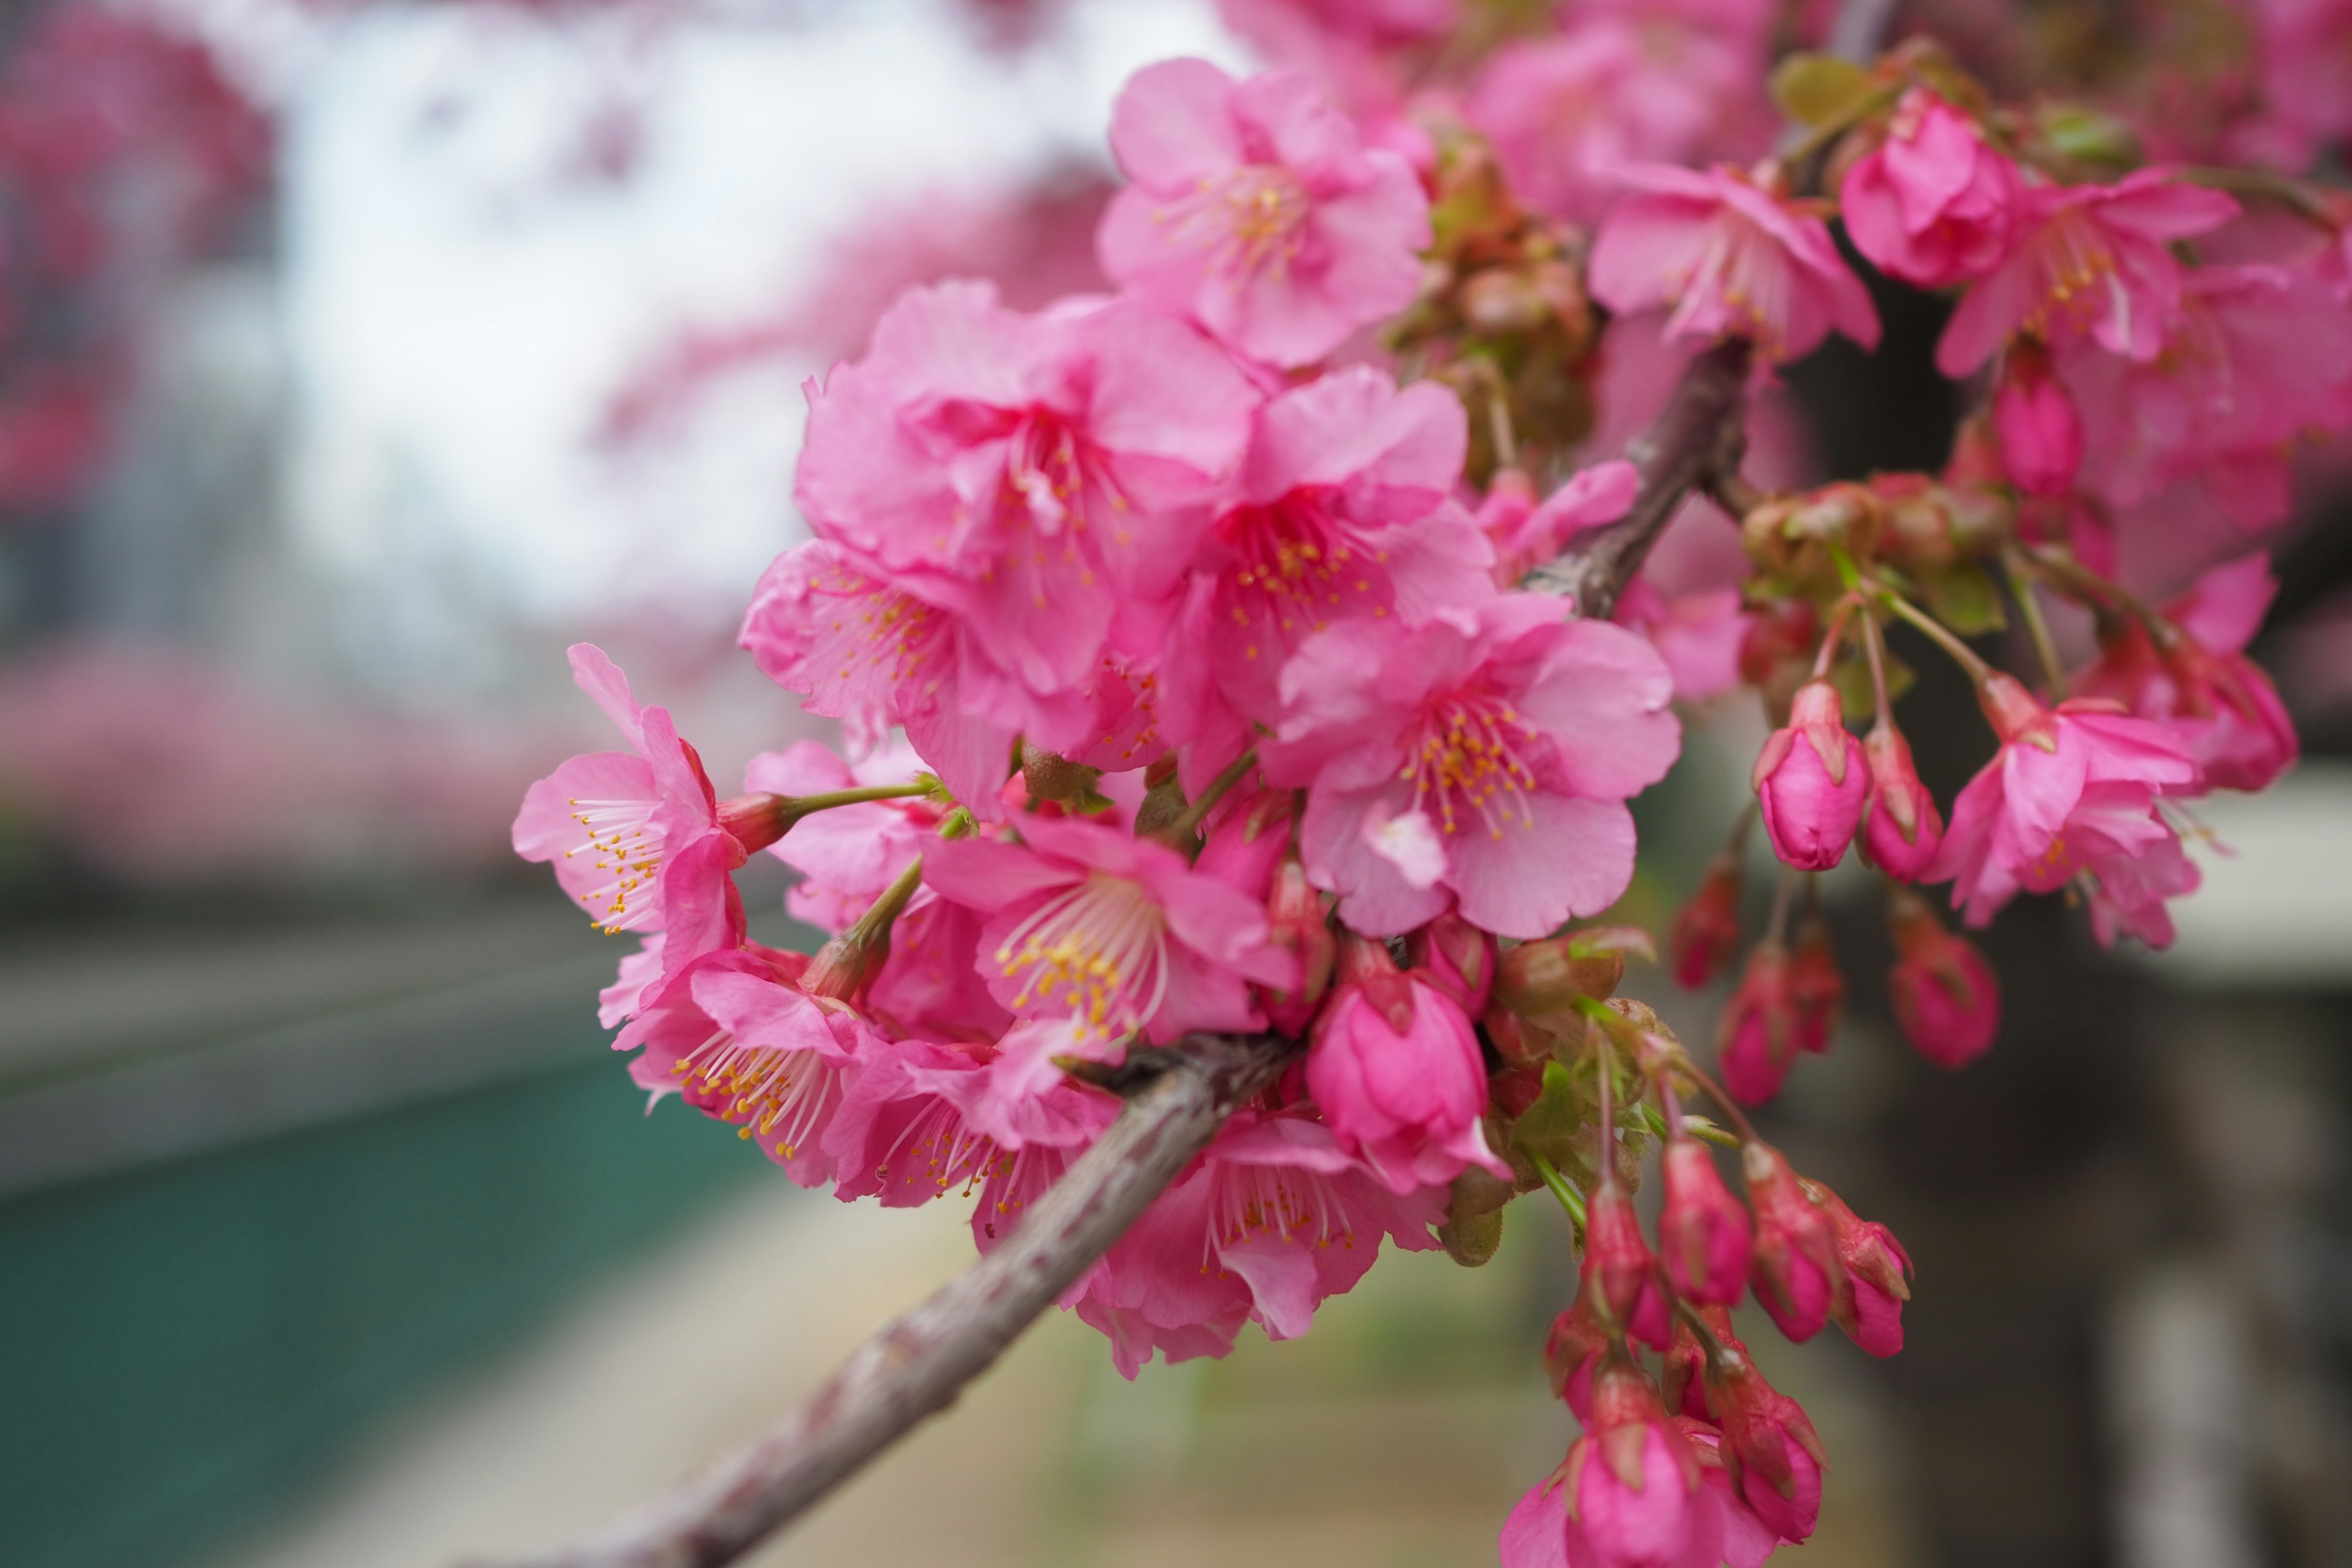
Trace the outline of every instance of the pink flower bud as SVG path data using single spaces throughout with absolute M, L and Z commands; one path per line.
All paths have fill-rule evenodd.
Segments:
M 1274 1028 L 1293 1037 L 1306 1032 L 1329 989 L 1338 948 L 1319 892 L 1310 885 L 1299 859 L 1292 856 L 1281 863 L 1275 871 L 1268 906 L 1269 944 L 1293 953 L 1298 958 L 1300 980 L 1296 990 L 1263 994 L 1264 1007 Z
M 1869 863 L 1887 876 L 1904 882 L 1916 882 L 1932 862 L 1943 839 L 1944 821 L 1931 795 L 1918 777 L 1906 737 L 1890 724 L 1881 721 L 1864 739 L 1864 750 L 1871 778 L 1871 793 L 1864 835 L 1864 849 Z
M 1992 421 L 2006 473 L 2018 488 L 2031 495 L 2058 497 L 2071 491 L 2084 456 L 2084 437 L 2081 419 L 2063 386 L 2051 374 L 2046 351 L 2032 338 L 2019 338 L 2009 350 L 2006 374 L 1992 405 Z
M 1543 1358 L 1552 1387 L 1581 1422 L 1591 1419 L 1593 1373 L 1599 1357 L 1610 1342 L 1610 1333 L 1591 1307 L 1592 1294 L 1589 1289 L 1580 1289 L 1573 1304 L 1556 1318 L 1547 1339 Z
M 1474 1163 L 1507 1181 L 1512 1171 L 1485 1145 L 1482 1123 L 1487 1095 L 1483 1058 L 1469 1020 L 1450 996 L 1426 980 L 1397 972 L 1380 943 L 1351 936 L 1347 943 L 1343 982 L 1317 1024 L 1307 1064 L 1307 1084 L 1339 1146 L 1365 1162 L 1390 1191 L 1402 1194 L 1448 1183 Z
M 1890 902 L 1889 920 L 1898 956 L 1889 973 L 1889 989 L 1895 1017 L 1906 1037 L 1923 1057 L 1945 1068 L 1961 1068 L 1991 1047 L 2000 1025 L 2000 994 L 1997 975 L 1971 942 L 1946 930 L 1927 901 L 1905 893 Z
M 1668 937 L 1669 956 L 1675 982 L 1687 988 L 1699 989 L 1719 973 L 1736 950 L 1740 937 L 1739 913 L 1740 873 L 1738 857 L 1727 850 L 1716 855 L 1693 898 L 1675 914 Z
M 1825 870 L 1836 866 L 1858 827 L 1870 783 L 1859 742 L 1843 727 L 1839 693 L 1826 679 L 1815 679 L 1800 688 L 1792 702 L 1789 724 L 1772 734 L 1757 759 L 1752 782 L 1761 803 L 1763 820 L 1776 852 L 1785 863 L 1799 869 Z
M 1629 1335 L 1663 1351 L 1669 1342 L 1670 1320 L 1668 1303 L 1657 1285 L 1656 1262 L 1643 1237 L 1630 1196 L 1613 1175 L 1605 1178 L 1591 1196 L 1588 1208 L 1583 1273 L 1597 1307 Z
M 1727 1006 L 1718 1024 L 1717 1049 L 1725 1087 L 1745 1104 L 1761 1105 L 1776 1098 L 1792 1063 L 1797 1047 L 1797 1022 L 1789 957 L 1783 944 L 1768 939 L 1754 949 L 1739 987 Z
M 1663 1371 L 1664 1399 L 1667 1408 L 1676 1415 L 1711 1423 L 1713 1417 L 1706 1399 L 1704 1374 L 1709 1353 L 1685 1317 L 1676 1314 L 1673 1340 L 1664 1354 Z M 1727 1339 L 1731 1320 L 1722 1307 L 1701 1308 L 1711 1330 L 1720 1323 L 1717 1340 Z
M 1940 288 L 1983 276 L 2005 257 L 2017 223 L 2024 188 L 2013 163 L 1988 143 L 1975 121 L 1924 89 L 1914 88 L 1901 100 L 1884 144 L 1854 163 L 1842 184 L 1841 210 L 1855 248 L 1885 272 L 1925 288 Z
M 1654 1384 L 1622 1351 L 1611 1350 L 1595 1374 L 1591 1421 L 1562 1466 L 1570 1538 L 1564 1559 L 1621 1568 L 1667 1568 L 1668 1564 L 1713 1560 L 1720 1526 L 1713 1497 L 1704 1489 L 1690 1446 L 1667 1417 Z
M 1743 1149 L 1743 1170 L 1757 1226 L 1749 1275 L 1756 1298 L 1788 1338 L 1799 1343 L 1811 1337 L 1827 1322 L 1843 1275 L 1830 1217 L 1806 1194 L 1783 1158 L 1768 1145 L 1750 1141 Z
M 1737 1341 L 1728 1342 L 1706 1368 L 1706 1394 L 1723 1433 L 1719 1449 L 1738 1495 L 1776 1535 L 1793 1544 L 1808 1539 L 1818 1522 L 1825 1455 L 1818 1436 L 1800 1405 L 1767 1384 Z
M 1903 1345 L 1902 1306 L 1911 1297 L 1907 1280 L 1912 1268 L 1907 1254 L 1885 1225 L 1861 1220 L 1833 1192 L 1822 1184 L 1807 1181 L 1801 1184 L 1829 1218 L 1843 1276 L 1832 1304 L 1832 1318 L 1861 1350 L 1881 1358 L 1897 1353 Z
M 1696 1139 L 1685 1136 L 1669 1140 L 1662 1157 L 1664 1195 L 1659 1227 L 1661 1254 L 1668 1281 L 1677 1292 L 1694 1302 L 1728 1304 L 1738 1301 L 1746 1286 L 1751 1242 L 1751 1221 L 1747 1210 L 1728 1191 L 1707 1148 Z
M 1826 923 L 1815 915 L 1805 921 L 1790 969 L 1790 987 L 1794 1014 L 1795 1041 L 1801 1049 L 1816 1054 L 1825 1053 L 1833 1037 L 1846 997 L 1846 984 L 1835 955 Z
M 1406 950 L 1415 973 L 1454 999 L 1465 1014 L 1475 1017 L 1484 1012 L 1497 972 L 1498 950 L 1494 937 L 1471 924 L 1451 910 L 1410 934 Z

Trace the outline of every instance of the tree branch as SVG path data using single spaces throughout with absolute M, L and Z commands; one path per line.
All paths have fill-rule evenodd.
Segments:
M 1282 1037 L 1193 1036 L 1138 1063 L 1139 1081 L 1117 1121 L 1034 1205 L 1007 1239 L 931 1298 L 875 1333 L 801 1406 L 744 1450 L 618 1525 L 600 1542 L 530 1560 L 529 1568 L 714 1568 L 730 1563 L 818 1500 L 921 1420 L 944 1409 L 1117 1240 L 1211 1138 L 1234 1110 L 1271 1082 L 1297 1045 Z
M 1298 1045 L 1277 1037 L 1193 1036 L 1171 1048 L 1136 1053 L 1122 1068 L 1088 1077 L 1128 1096 L 1115 1124 L 1032 1207 L 1012 1236 L 955 1280 L 868 1339 L 814 1395 L 748 1448 L 618 1525 L 600 1542 L 533 1559 L 514 1568 L 721 1568 L 805 1510 L 923 1419 L 946 1408 L 1027 1326 L 1091 1267 L 1207 1143 L 1232 1111 L 1272 1080 Z M 1605 616 L 1685 497 L 1716 477 L 1737 472 L 1749 344 L 1727 339 L 1693 360 L 1656 422 L 1633 449 L 1643 482 L 1627 517 L 1580 537 L 1575 548 L 1528 574 L 1523 586 L 1571 597 L 1579 614 Z
M 1581 616 L 1604 619 L 1686 497 L 1718 475 L 1736 474 L 1744 444 L 1744 389 L 1752 353 L 1747 340 L 1727 337 L 1691 361 L 1661 415 L 1629 452 L 1643 478 L 1632 509 L 1620 521 L 1579 535 L 1573 546 L 1553 561 L 1532 569 L 1522 580 L 1523 588 L 1570 597 Z

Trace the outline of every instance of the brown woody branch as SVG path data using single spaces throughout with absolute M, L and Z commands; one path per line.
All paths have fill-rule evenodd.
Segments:
M 1720 477 L 1736 477 L 1744 444 L 1744 391 L 1751 358 L 1751 345 L 1745 340 L 1728 337 L 1692 360 L 1659 417 L 1628 452 L 1642 476 L 1633 508 L 1619 521 L 1579 536 L 1574 547 L 1552 561 L 1531 570 L 1521 582 L 1525 588 L 1570 597 L 1580 615 L 1606 619 L 1657 539 L 1688 496 L 1709 488 Z
M 530 1568 L 712 1568 L 733 1562 L 837 1486 L 920 1421 L 944 1409 L 1113 1244 L 1205 1144 L 1234 1109 L 1271 1082 L 1297 1043 L 1273 1036 L 1238 1037 L 1201 1035 L 1139 1061 L 1126 1106 L 1112 1126 L 1031 1209 L 1009 1238 L 930 1298 L 874 1334 L 800 1407 L 742 1451 L 618 1525 L 602 1542 L 530 1560 Z
M 1046 1193 L 1003 1243 L 926 1301 L 877 1331 L 807 1401 L 749 1447 L 619 1524 L 601 1542 L 530 1560 L 516 1568 L 716 1568 L 736 1561 L 767 1535 L 793 1520 L 922 1420 L 944 1409 L 1115 1242 L 1208 1142 L 1232 1111 L 1271 1081 L 1299 1044 L 1273 1035 L 1246 1037 L 1194 1035 L 1170 1049 L 1139 1053 L 1124 1068 L 1093 1078 L 1128 1099 L 1115 1124 Z M 1527 575 L 1524 587 L 1570 596 L 1578 614 L 1605 616 L 1685 497 L 1738 468 L 1749 345 L 1727 339 L 1693 360 L 1656 422 L 1632 451 L 1643 481 L 1626 518 L 1580 536 L 1576 548 Z

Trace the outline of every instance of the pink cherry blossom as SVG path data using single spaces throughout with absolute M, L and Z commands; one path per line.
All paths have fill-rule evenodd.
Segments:
M 2138 716 L 2166 722 L 2181 737 L 2209 786 L 2250 791 L 2264 789 L 2300 758 L 2300 742 L 2291 719 L 2266 674 L 2242 653 L 2276 591 L 2265 553 L 2257 552 L 2213 569 L 2201 577 L 2189 594 L 2164 607 L 2168 629 L 2161 644 L 2137 618 L 2121 617 L 2104 634 L 2100 658 L 2076 679 L 2081 695 L 2118 700 Z
M 1163 308 L 1183 312 L 1243 353 L 1275 365 L 1303 365 L 1324 358 L 1357 328 L 1401 311 L 1416 298 L 1423 279 L 1419 254 L 1431 239 L 1427 200 L 1411 166 L 1393 151 L 1362 146 L 1357 130 L 1304 75 L 1284 69 L 1237 82 L 1206 60 L 1177 59 L 1149 67 L 1131 79 L 1113 110 L 1113 153 L 1132 184 L 1112 200 L 1098 234 L 1099 255 L 1107 275 Z
M 1671 1423 L 1684 1437 L 1699 1466 L 1702 1485 L 1715 1493 L 1723 1514 L 1722 1562 L 1726 1568 L 1759 1568 L 1784 1542 L 1735 1490 L 1721 1453 L 1724 1434 L 1708 1422 L 1680 1414 Z
M 1962 298 L 1937 346 L 1937 366 L 1955 378 L 1969 375 L 2013 335 L 2023 332 L 2053 342 L 2087 335 L 2112 354 L 2142 363 L 2156 359 L 2181 321 L 2181 268 L 2168 246 L 2220 227 L 2239 211 L 2236 202 L 2221 193 L 2180 183 L 2168 168 L 2137 170 L 2111 186 L 2036 184 L 2026 187 L 2012 249 Z
M 2113 505 L 2134 508 L 2177 486 L 2200 489 L 2219 514 L 2251 531 L 2284 519 L 2291 500 L 2286 444 L 2303 432 L 2340 429 L 2352 423 L 2352 321 L 2314 270 L 2306 267 L 2210 264 L 2185 270 L 2180 279 L 2178 318 L 2164 353 L 2144 362 L 2121 358 L 2085 342 L 2062 347 L 2056 367 L 2085 428 L 2083 485 Z
M 1448 1183 L 1474 1163 L 1507 1181 L 1511 1170 L 1487 1148 L 1481 1123 L 1486 1106 L 1486 1074 L 1477 1038 L 1460 1004 L 1417 971 L 1399 972 L 1380 944 L 1351 937 L 1342 962 L 1342 980 L 1317 1024 L 1305 1073 L 1308 1089 L 1340 1147 L 1361 1159 L 1391 1191 L 1401 1194 Z
M 524 860 L 550 862 L 561 885 L 605 931 L 665 931 L 667 962 L 673 965 L 740 940 L 745 917 L 730 873 L 747 859 L 747 847 L 720 825 L 718 799 L 697 752 L 679 737 L 667 708 L 638 705 L 622 671 L 598 648 L 583 642 L 569 650 L 576 681 L 606 712 L 633 749 L 628 752 L 601 752 L 574 757 L 529 788 L 513 826 L 513 848 Z
M 870 1195 L 890 1207 L 916 1206 L 953 1191 L 978 1194 L 972 1223 L 975 1240 L 983 1253 L 1008 1233 L 1028 1201 L 1057 1177 L 1070 1156 L 1092 1142 L 1116 1115 L 1117 1100 L 1103 1091 L 1066 1079 L 993 1121 L 987 1113 L 998 1104 L 988 1093 L 982 1052 L 919 1041 L 867 1044 L 824 1141 L 840 1172 L 837 1195 L 845 1201 Z
M 1021 844 L 977 838 L 940 844 L 926 856 L 926 883 L 944 899 L 987 915 L 980 947 L 990 989 L 1016 1017 L 1066 1026 L 1056 1038 L 1059 1049 L 1101 1056 L 1139 1028 L 1160 1042 L 1194 1029 L 1248 1031 L 1265 1024 L 1248 991 L 1251 981 L 1277 989 L 1296 980 L 1296 960 L 1271 944 L 1265 906 L 1213 877 L 1198 874 L 1176 852 L 1095 821 L 1039 816 L 1020 818 Z
M 1498 584 L 1513 585 L 1529 568 L 1556 557 L 1571 539 L 1584 531 L 1617 521 L 1629 511 L 1640 488 L 1640 472 L 1630 461 L 1612 459 L 1578 470 L 1549 496 L 1537 500 L 1531 481 L 1513 469 L 1496 475 L 1477 517 L 1495 544 Z
M 1800 689 L 1793 699 L 1789 724 L 1772 732 L 1754 764 L 1751 782 L 1761 804 L 1761 816 L 1776 854 L 1784 863 L 1801 870 L 1824 871 L 1837 865 L 1857 829 L 1868 797 L 1870 777 L 1860 742 L 1843 726 L 1841 700 L 1834 685 L 1817 677 Z
M 905 679 L 912 662 L 937 664 L 951 647 L 961 710 L 1063 752 L 1093 738 L 1097 683 L 1105 656 L 1154 652 L 1217 486 L 1242 455 L 1257 395 L 1223 353 L 1181 323 L 1128 303 L 1030 317 L 1002 308 L 991 285 L 955 281 L 908 293 L 877 324 L 866 359 L 834 370 L 813 401 L 795 496 L 814 528 L 891 591 L 956 617 L 952 645 L 908 646 L 918 630 L 896 601 L 875 603 L 866 659 L 829 659 L 808 673 L 820 679 L 838 667 Z M 858 634 L 812 584 L 793 648 Z M 913 737 L 944 778 L 949 770 Z
M 1450 496 L 1460 481 L 1466 435 L 1463 406 L 1448 390 L 1428 381 L 1400 390 L 1389 376 L 1368 367 L 1349 367 L 1282 395 L 1262 409 L 1234 492 L 1204 540 L 1185 614 L 1175 623 L 1161 663 L 1168 689 L 1161 706 L 1173 733 L 1193 743 L 1185 775 L 1202 783 L 1248 745 L 1251 725 L 1280 719 L 1280 672 L 1303 640 L 1339 621 L 1379 616 L 1417 626 L 1441 616 L 1465 622 L 1491 594 L 1491 550 L 1473 521 Z
M 1464 110 L 1470 123 L 1491 142 L 1517 197 L 1551 216 L 1589 224 L 1601 216 L 1614 193 L 1613 173 L 1630 161 L 1683 163 L 1710 155 L 1746 156 L 1759 129 L 1769 137 L 1769 120 L 1757 110 L 1761 51 L 1758 42 L 1720 28 L 1692 24 L 1658 6 L 1626 7 L 1616 13 L 1580 11 L 1557 34 L 1511 41 L 1496 50 L 1471 88 Z
M 2008 252 L 2025 192 L 2014 163 L 1988 143 L 1977 122 L 1924 88 L 1912 88 L 1898 103 L 1885 142 L 1853 165 L 1841 186 L 1841 212 L 1855 248 L 1885 272 L 1923 288 L 1943 288 L 1985 276 Z
M 1702 172 L 1657 163 L 1631 163 L 1618 168 L 1615 178 L 1631 191 L 1612 207 L 1591 251 L 1588 281 L 1595 298 L 1620 313 L 1670 304 L 1665 341 L 1740 335 L 1754 340 L 1763 359 L 1776 361 L 1803 356 L 1835 329 L 1864 348 L 1875 348 L 1881 329 L 1866 289 L 1840 257 L 1824 222 L 1810 209 L 1760 188 L 1738 171 L 1720 166 Z
M 1652 643 L 1669 669 L 1676 700 L 1698 703 L 1733 689 L 1740 681 L 1739 658 L 1752 616 L 1742 606 L 1739 588 L 1727 586 L 1668 597 L 1653 586 L 1646 576 L 1637 576 L 1619 597 L 1613 619 L 1641 632 Z
M 1445 1188 L 1431 1187 L 1397 1194 L 1341 1150 L 1328 1127 L 1301 1116 L 1243 1110 L 1229 1121 L 1193 1169 L 1158 1200 L 1108 1256 L 1108 1279 L 1076 1310 L 1112 1338 L 1118 1370 L 1130 1378 L 1156 1349 L 1173 1360 L 1225 1352 L 1243 1322 L 1255 1320 L 1274 1340 L 1303 1335 L 1321 1300 L 1352 1289 L 1373 1264 L 1383 1236 L 1406 1251 L 1438 1247 L 1429 1229 L 1444 1216 Z
M 1971 928 L 1981 927 L 2019 891 L 2051 892 L 2085 875 L 2120 901 L 2124 930 L 2166 931 L 2160 900 L 2181 889 L 2175 868 L 2179 837 L 2155 808 L 2158 796 L 2184 793 L 2198 782 L 2198 766 L 2169 727 L 2079 700 L 2046 710 L 2011 679 L 1996 673 L 1981 689 L 2002 742 L 1997 754 L 1956 799 L 1949 830 L 1926 880 L 1954 879 L 1953 901 Z
M 912 747 L 959 801 L 983 816 L 993 817 L 1015 735 L 1013 724 L 983 710 L 967 710 L 962 681 L 964 629 L 959 618 L 890 584 L 835 544 L 813 540 L 781 554 L 761 577 L 738 638 L 763 672 L 786 689 L 802 694 L 808 712 L 840 720 L 854 747 L 871 751 L 894 725 L 903 725 Z M 1070 729 L 1087 705 L 1084 694 L 1066 694 L 1055 728 Z
M 676 1091 L 706 1114 L 736 1126 L 803 1187 L 831 1180 L 835 1160 L 823 1140 L 841 1102 L 850 1068 L 862 1047 L 877 1037 L 869 1023 L 845 1004 L 811 995 L 798 987 L 810 962 L 805 956 L 748 945 L 702 955 L 673 972 L 614 1041 L 614 1050 L 644 1049 L 629 1068 L 634 1080 L 657 1097 Z
M 1563 619 L 1557 600 L 1515 593 L 1487 601 L 1472 632 L 1444 621 L 1409 629 L 1392 620 L 1344 623 L 1309 640 L 1284 675 L 1285 716 L 1275 739 L 1260 747 L 1270 783 L 1311 786 L 1299 843 L 1312 878 L 1340 895 L 1340 918 L 1365 935 L 1400 934 L 1435 917 L 1454 902 L 1471 923 L 1503 937 L 1545 936 L 1572 914 L 1596 914 L 1618 898 L 1631 875 L 1633 832 L 1622 801 L 1662 777 L 1679 748 L 1679 726 L 1667 708 L 1672 682 L 1657 656 L 1639 637 L 1610 624 Z

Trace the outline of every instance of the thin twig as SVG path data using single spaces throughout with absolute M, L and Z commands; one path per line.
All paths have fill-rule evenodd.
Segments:
M 1605 619 L 1656 540 L 1687 497 L 1718 473 L 1737 472 L 1744 438 L 1743 405 L 1752 348 L 1745 339 L 1728 338 L 1704 351 L 1687 366 L 1663 412 L 1630 453 L 1643 479 L 1632 507 L 1621 520 L 1579 535 L 1570 551 L 1528 573 L 1521 586 L 1570 598 L 1581 616 Z
M 921 1420 L 945 1408 L 1111 1246 L 1207 1142 L 1233 1110 L 1270 1082 L 1297 1046 L 1276 1036 L 1241 1037 L 1191 1036 L 1175 1050 L 1154 1055 L 1163 1070 L 1134 1091 L 1118 1120 L 1035 1204 L 1006 1240 L 936 1294 L 871 1337 L 799 1408 L 745 1449 L 681 1489 L 625 1521 L 600 1542 L 530 1560 L 530 1568 L 714 1568 L 734 1562 L 768 1534 L 801 1513 Z

